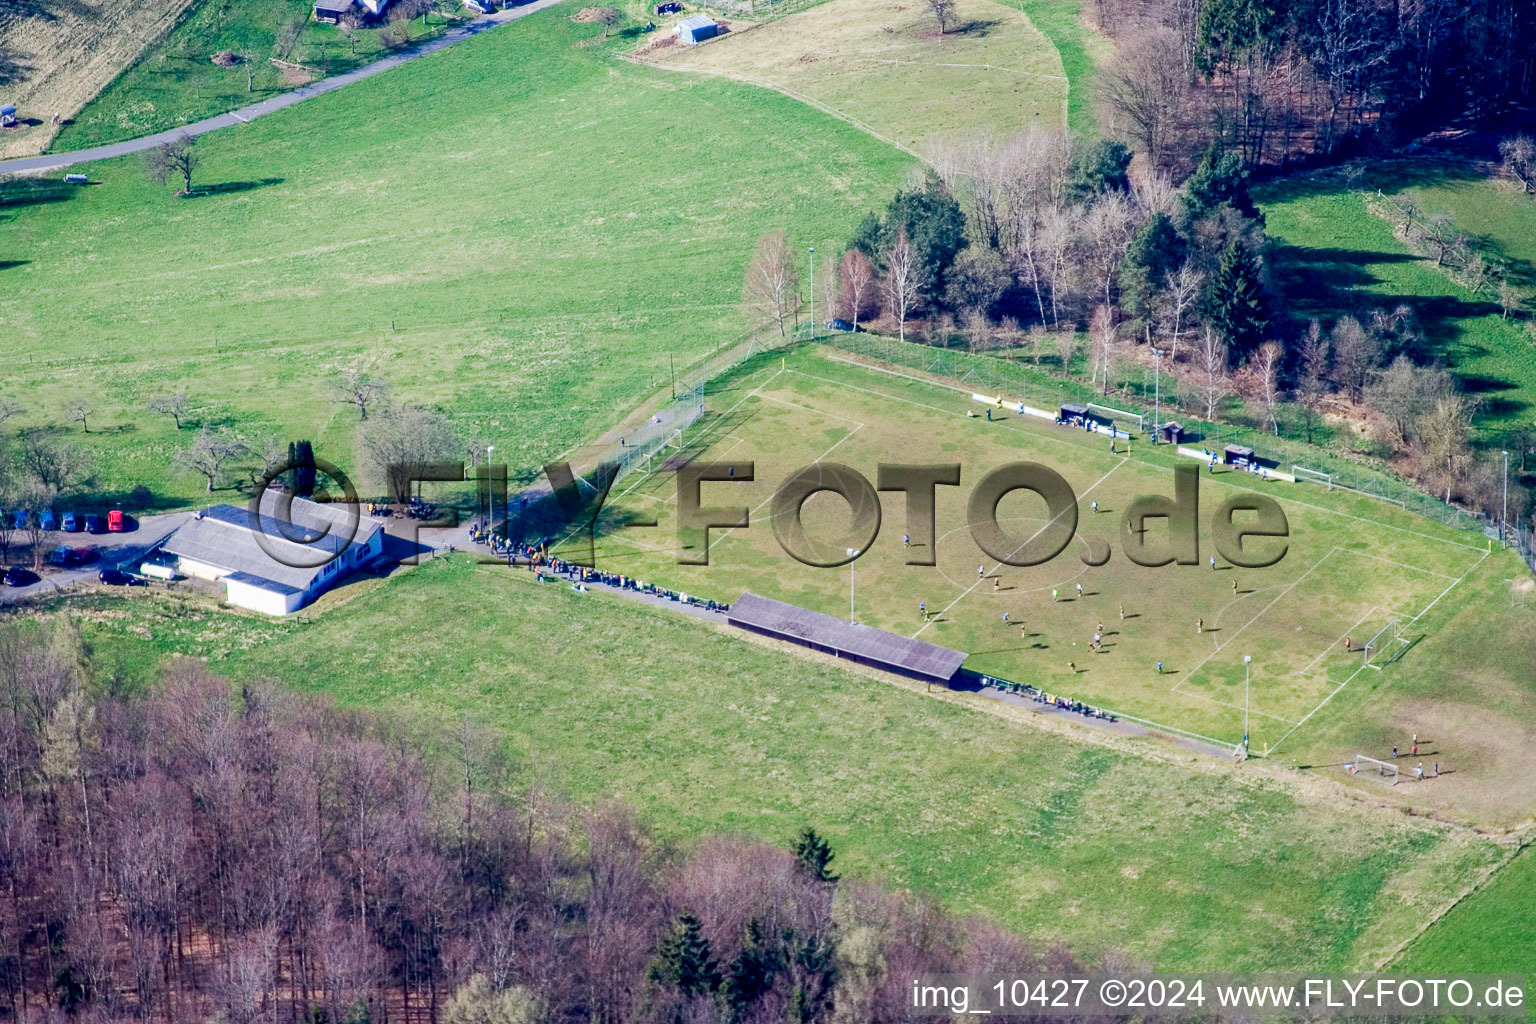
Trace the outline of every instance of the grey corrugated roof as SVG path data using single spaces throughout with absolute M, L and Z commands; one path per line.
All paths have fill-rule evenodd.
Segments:
M 711 18 L 703 15 L 696 15 L 681 20 L 677 24 L 678 29 L 691 31 L 699 28 L 712 26 L 717 23 Z
M 301 590 L 307 590 L 324 565 L 307 565 L 320 559 L 317 552 L 338 553 L 347 545 L 352 516 L 347 505 L 329 505 L 294 497 L 285 520 L 277 519 L 278 501 L 284 496 L 269 490 L 263 495 L 261 524 L 265 545 L 278 557 L 274 558 L 253 535 L 256 525 L 249 509 L 226 504 L 209 508 L 177 529 L 162 545 L 164 551 L 227 571 Z M 364 545 L 383 527 L 367 516 L 359 515 L 350 543 Z M 284 531 L 301 538 L 315 537 L 314 543 L 303 543 L 285 538 Z
M 313 7 L 318 10 L 343 13 L 350 9 L 354 4 L 356 0 L 315 0 Z
M 863 625 L 857 625 L 836 617 L 746 592 L 731 607 L 726 617 L 731 624 L 774 634 L 799 642 L 817 645 L 904 671 L 947 681 L 955 675 L 966 657 L 965 653 Z

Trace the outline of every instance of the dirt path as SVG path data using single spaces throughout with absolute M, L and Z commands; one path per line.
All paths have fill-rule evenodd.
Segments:
M 184 126 L 143 137 L 72 152 L 0 161 L 0 173 L 22 173 L 52 170 L 142 152 L 182 136 L 196 136 L 245 123 L 316 96 L 331 92 L 453 45 L 496 26 L 522 18 L 554 5 L 562 0 L 532 0 L 532 2 L 473 20 L 433 40 L 340 75 L 325 79 L 269 99 Z

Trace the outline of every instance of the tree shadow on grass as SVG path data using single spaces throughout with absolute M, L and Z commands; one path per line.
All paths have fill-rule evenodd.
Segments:
M 72 198 L 80 187 L 60 180 L 50 180 L 35 178 L 20 178 L 0 183 L 0 208 L 37 205 L 67 201 Z
M 194 185 L 190 191 L 182 195 L 181 198 L 192 199 L 208 196 L 215 196 L 249 191 L 283 183 L 286 179 L 280 178 L 266 178 L 254 181 L 234 181 L 200 186 Z
M 32 261 L 28 260 L 0 260 L 0 270 L 4 270 L 28 264 Z
M 976 19 L 950 29 L 946 34 L 950 36 L 984 36 L 989 34 L 991 30 L 1002 24 L 1001 20 L 995 20 Z

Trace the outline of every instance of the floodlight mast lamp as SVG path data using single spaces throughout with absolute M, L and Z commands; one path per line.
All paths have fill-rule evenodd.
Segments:
M 1500 532 L 1501 544 L 1506 543 L 1507 506 L 1509 460 L 1510 454 L 1509 450 L 1502 450 L 1503 460 L 1503 502 L 1501 515 Z
M 1155 395 L 1154 418 L 1152 430 L 1152 444 L 1158 443 L 1158 429 L 1160 421 L 1160 361 L 1165 352 L 1157 347 L 1153 347 L 1152 351 L 1155 357 Z
M 815 249 L 812 245 L 808 249 L 810 284 L 810 328 L 811 338 L 814 342 L 816 335 L 815 300 L 814 256 Z
M 845 554 L 849 557 L 850 575 L 850 624 L 856 624 L 855 611 L 855 591 L 854 564 L 861 551 L 854 548 L 845 548 Z
M 1243 659 L 1245 670 L 1245 694 L 1244 717 L 1244 728 L 1242 742 L 1243 756 L 1245 760 L 1249 755 L 1250 719 L 1250 669 L 1252 658 L 1246 654 Z
M 489 538 L 494 528 L 494 513 L 495 489 L 492 479 L 494 462 L 493 457 L 495 445 L 487 445 L 487 506 L 486 533 Z

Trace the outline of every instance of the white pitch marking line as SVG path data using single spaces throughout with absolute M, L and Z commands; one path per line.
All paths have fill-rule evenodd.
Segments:
M 980 578 L 951 602 L 940 610 L 911 636 L 916 638 L 941 616 L 945 614 L 973 592 L 987 576 L 1001 568 L 1006 563 L 996 562 L 988 572 L 984 573 Z M 1016 547 L 1011 554 L 1023 549 L 1037 537 L 1052 526 L 1066 511 L 1049 521 Z M 1106 479 L 1127 462 L 1129 458 L 1122 458 L 1117 464 L 1104 474 L 1083 492 L 1084 497 L 1090 493 Z M 1078 506 L 1073 505 L 1074 512 Z

